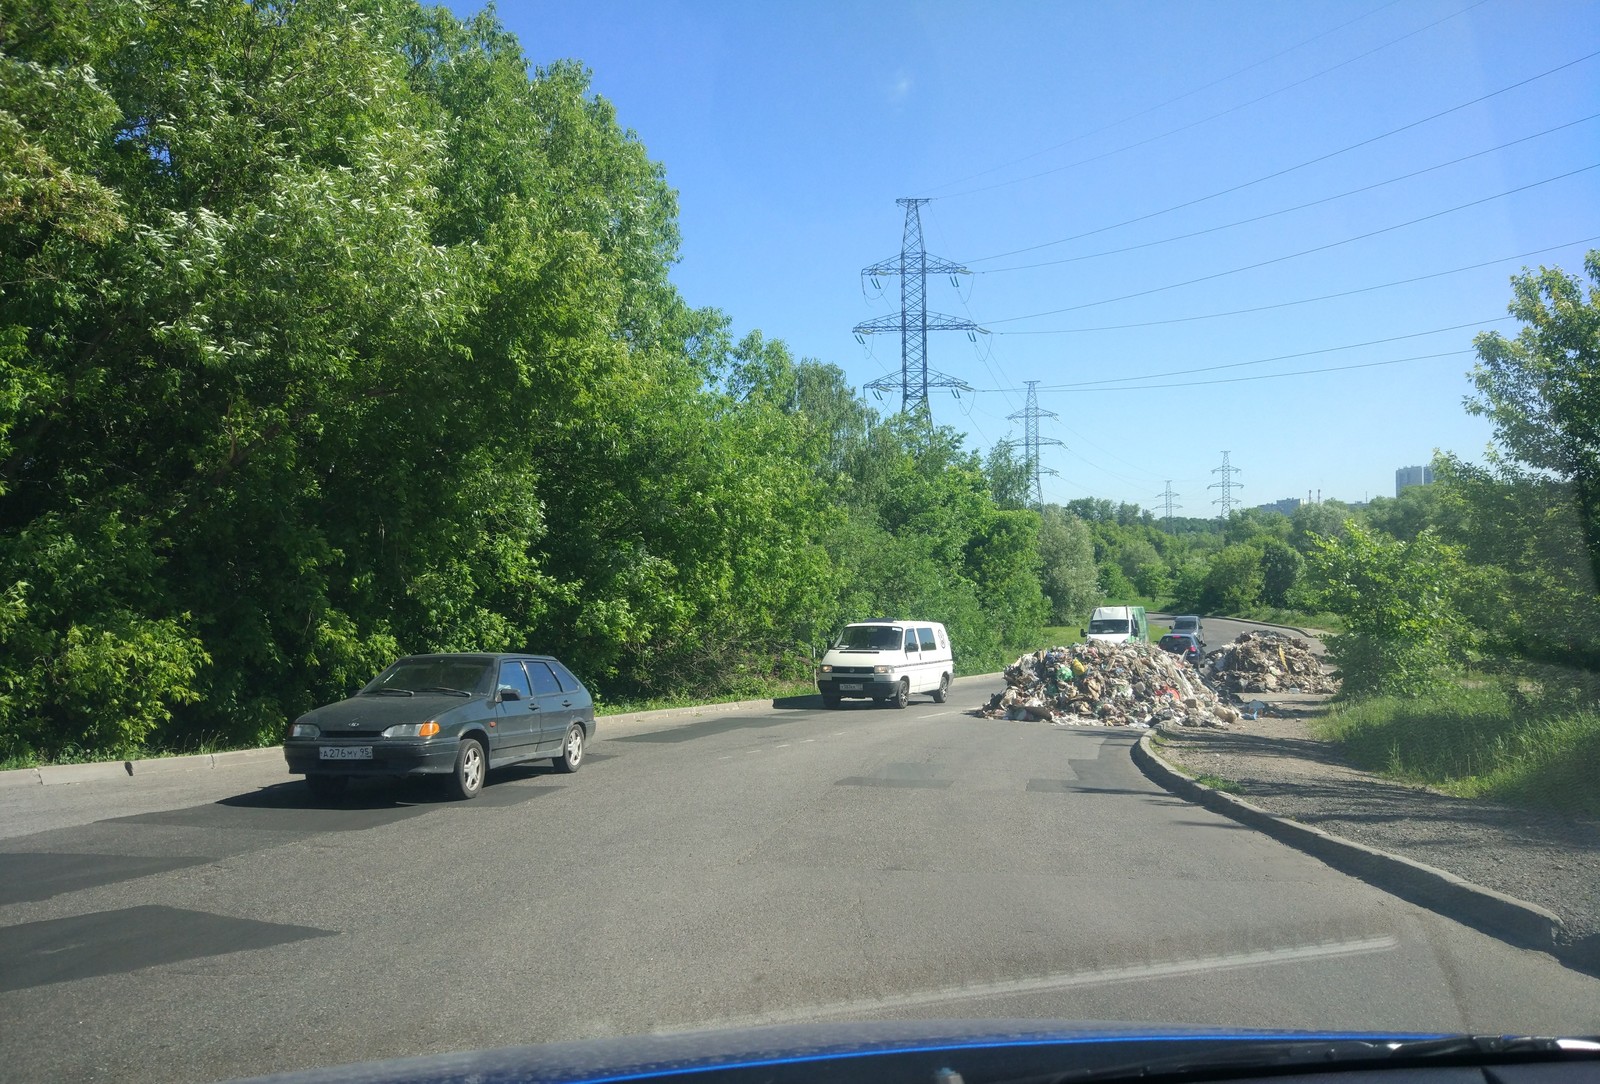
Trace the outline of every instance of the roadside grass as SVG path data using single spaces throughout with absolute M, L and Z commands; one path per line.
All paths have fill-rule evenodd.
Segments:
M 1346 630 L 1343 618 L 1336 614 L 1304 611 L 1295 609 L 1259 605 L 1247 609 L 1234 616 L 1240 619 L 1301 628 L 1321 633 L 1338 633 Z
M 200 754 L 216 753 L 241 748 L 255 748 L 255 744 L 232 744 L 213 738 L 202 738 L 171 748 L 142 748 L 120 753 L 105 750 L 85 749 L 74 745 L 68 746 L 52 757 L 32 749 L 15 750 L 0 757 L 0 771 L 7 771 L 61 765 L 97 763 L 109 761 L 150 760 Z
M 1321 737 L 1338 741 L 1356 765 L 1402 781 L 1431 785 L 1457 796 L 1490 798 L 1525 807 L 1600 816 L 1600 789 L 1594 782 L 1600 775 L 1600 709 L 1563 707 L 1541 712 L 1536 705 L 1518 705 L 1503 687 L 1470 681 L 1424 699 L 1376 698 L 1335 705 L 1325 717 L 1313 724 Z
M 1244 794 L 1244 789 L 1239 783 L 1210 774 L 1203 774 L 1195 777 L 1196 781 L 1215 790 L 1230 794 Z
M 816 685 L 810 681 L 753 680 L 736 688 L 715 694 L 695 693 L 678 693 L 653 697 L 606 700 L 596 697 L 595 714 L 597 718 L 617 714 L 728 703 L 745 700 L 774 699 L 785 697 L 809 695 L 816 692 Z

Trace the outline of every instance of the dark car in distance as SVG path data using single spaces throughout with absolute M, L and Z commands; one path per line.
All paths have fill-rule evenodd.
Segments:
M 1204 652 L 1204 645 L 1195 635 L 1188 633 L 1170 632 L 1161 638 L 1158 645 L 1161 649 L 1179 655 L 1182 660 L 1197 665 Z
M 319 797 L 337 797 L 353 777 L 442 775 L 453 795 L 466 800 L 478 795 L 489 769 L 549 757 L 560 771 L 576 772 L 595 729 L 592 695 L 556 658 L 538 655 L 458 653 L 407 656 L 395 662 L 349 699 L 318 708 L 299 717 L 288 729 L 283 748 L 290 773 L 305 775 L 308 788 Z

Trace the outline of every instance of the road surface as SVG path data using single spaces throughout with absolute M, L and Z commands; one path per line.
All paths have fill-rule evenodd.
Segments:
M 9 1079 L 199 1081 L 374 1058 L 595 1036 L 814 1019 L 993 1016 L 1212 1023 L 1244 1026 L 1569 1032 L 1600 1032 L 1600 982 L 1410 905 L 1154 787 L 1129 762 L 1130 733 L 989 720 L 972 714 L 1001 684 L 994 678 L 959 681 L 945 706 L 918 696 L 905 711 L 853 703 L 832 712 L 810 704 L 603 730 L 579 774 L 559 777 L 544 765 L 499 771 L 477 801 L 449 803 L 428 785 L 362 785 L 340 806 L 318 807 L 275 761 L 150 779 L 0 789 L 0 1045 Z

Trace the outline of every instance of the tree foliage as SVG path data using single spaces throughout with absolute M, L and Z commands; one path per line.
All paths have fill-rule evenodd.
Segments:
M 1042 621 L 1035 514 L 1015 508 L 1016 471 L 963 450 L 953 434 L 910 419 L 879 419 L 832 368 L 755 334 L 734 342 L 725 315 L 686 307 L 667 277 L 679 245 L 675 192 L 576 62 L 535 69 L 490 12 L 461 21 L 441 8 L 374 0 L 164 5 L 20 0 L 0 15 L 0 755 L 272 739 L 288 717 L 348 691 L 402 651 L 532 649 L 559 652 L 606 696 L 729 690 L 748 678 L 806 674 L 807 652 L 844 620 L 885 612 L 944 620 L 968 664 L 991 662 Z

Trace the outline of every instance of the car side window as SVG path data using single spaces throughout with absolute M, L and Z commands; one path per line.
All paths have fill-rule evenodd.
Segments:
M 515 691 L 522 700 L 531 699 L 532 693 L 527 677 L 520 662 L 514 661 L 505 661 L 501 663 L 497 683 L 497 691 L 508 689 Z
M 915 652 L 919 650 L 916 632 L 914 629 L 907 629 L 905 633 L 904 642 L 904 650 L 908 652 Z
M 552 660 L 548 665 L 555 675 L 562 691 L 573 692 L 583 689 L 582 683 L 566 668 L 558 660 Z
M 540 661 L 527 661 L 525 664 L 532 679 L 535 691 L 540 695 L 551 694 L 559 694 L 562 690 L 554 674 L 548 665 Z
M 920 640 L 920 646 L 923 651 L 933 651 L 937 649 L 934 634 L 932 629 L 928 627 L 921 627 L 917 630 Z

